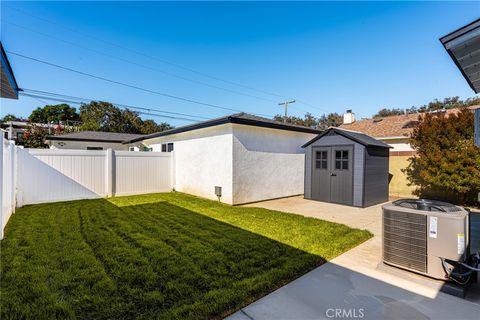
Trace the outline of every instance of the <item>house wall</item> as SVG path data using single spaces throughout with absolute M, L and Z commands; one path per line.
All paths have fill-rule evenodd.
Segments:
M 303 194 L 304 190 L 304 150 L 300 147 L 313 138 L 315 134 L 305 133 L 243 125 L 233 124 L 233 203 L 238 204 Z
M 65 141 L 53 140 L 49 142 L 49 144 L 51 149 L 78 150 L 87 150 L 87 147 L 101 147 L 105 150 L 109 149 L 123 151 L 128 151 L 130 145 L 119 143 L 92 142 L 82 141 Z
M 232 187 L 233 183 L 232 172 L 233 155 L 232 142 L 233 138 L 232 131 L 232 124 L 225 124 L 217 126 L 190 131 L 143 141 L 146 144 L 153 148 L 153 151 L 161 151 L 161 144 L 164 143 L 174 142 L 173 160 L 174 164 L 174 189 L 178 191 L 195 195 L 214 200 L 218 199 L 214 192 L 214 186 L 222 186 L 222 194 L 221 201 L 229 204 L 233 204 L 233 194 Z
M 334 135 L 326 135 L 305 148 L 305 198 L 311 198 L 312 170 L 312 157 L 313 147 L 324 146 L 347 145 L 354 145 L 353 174 L 353 206 L 363 206 L 363 190 L 364 168 L 364 146 L 342 136 L 336 134 Z

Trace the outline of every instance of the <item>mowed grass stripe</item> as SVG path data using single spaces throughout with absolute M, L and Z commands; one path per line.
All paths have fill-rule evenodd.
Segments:
M 147 195 L 35 205 L 19 209 L 7 225 L 5 239 L 0 242 L 2 270 L 0 313 L 2 319 L 197 319 L 220 318 L 285 284 L 331 258 L 368 239 L 371 235 L 367 232 L 328 222 L 264 209 L 235 207 L 179 193 Z

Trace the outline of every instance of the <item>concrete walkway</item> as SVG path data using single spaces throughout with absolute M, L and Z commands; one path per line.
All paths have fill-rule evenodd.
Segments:
M 375 234 L 373 238 L 253 303 L 227 318 L 228 320 L 243 319 L 255 320 L 272 319 L 377 319 L 479 319 L 480 309 L 480 294 L 473 293 L 468 300 L 457 298 L 438 291 L 444 283 L 394 268 L 379 267 L 381 263 L 381 205 L 362 209 L 308 200 L 298 197 L 292 197 L 247 205 L 289 212 L 345 224 L 355 228 L 366 229 Z

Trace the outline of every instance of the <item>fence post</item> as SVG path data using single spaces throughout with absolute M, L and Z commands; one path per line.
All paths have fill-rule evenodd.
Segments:
M 113 188 L 114 186 L 114 174 L 115 176 L 114 169 L 114 162 L 113 164 L 114 158 L 114 153 L 112 149 L 107 149 L 106 154 L 107 155 L 106 160 L 106 179 L 107 193 L 107 197 L 112 197 L 114 194 Z
M 176 174 L 175 169 L 176 171 L 175 164 L 175 151 L 172 151 L 170 154 L 171 161 L 170 162 L 170 177 L 171 189 L 174 190 L 175 190 L 176 186 L 176 180 L 175 182 Z
M 16 159 L 16 148 L 15 143 L 14 141 L 10 141 L 11 155 L 10 153 L 11 167 L 11 207 L 12 213 L 15 213 L 16 203 L 16 170 L 17 172 L 16 166 L 17 168 Z
M 4 221 L 3 196 L 4 192 L 3 191 L 3 156 L 4 140 L 3 131 L 0 131 L 0 239 L 3 239 L 3 219 Z

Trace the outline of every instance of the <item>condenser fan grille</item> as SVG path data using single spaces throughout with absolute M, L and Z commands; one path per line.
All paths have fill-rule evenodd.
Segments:
M 427 219 L 425 215 L 410 213 L 393 210 L 384 210 L 383 219 L 383 257 L 384 261 L 422 272 L 427 272 L 427 250 L 426 227 Z
M 402 199 L 393 202 L 393 205 L 401 207 L 406 208 L 424 211 L 445 212 L 445 213 L 462 211 L 462 209 L 452 204 L 440 201 L 435 200 L 419 199 Z

